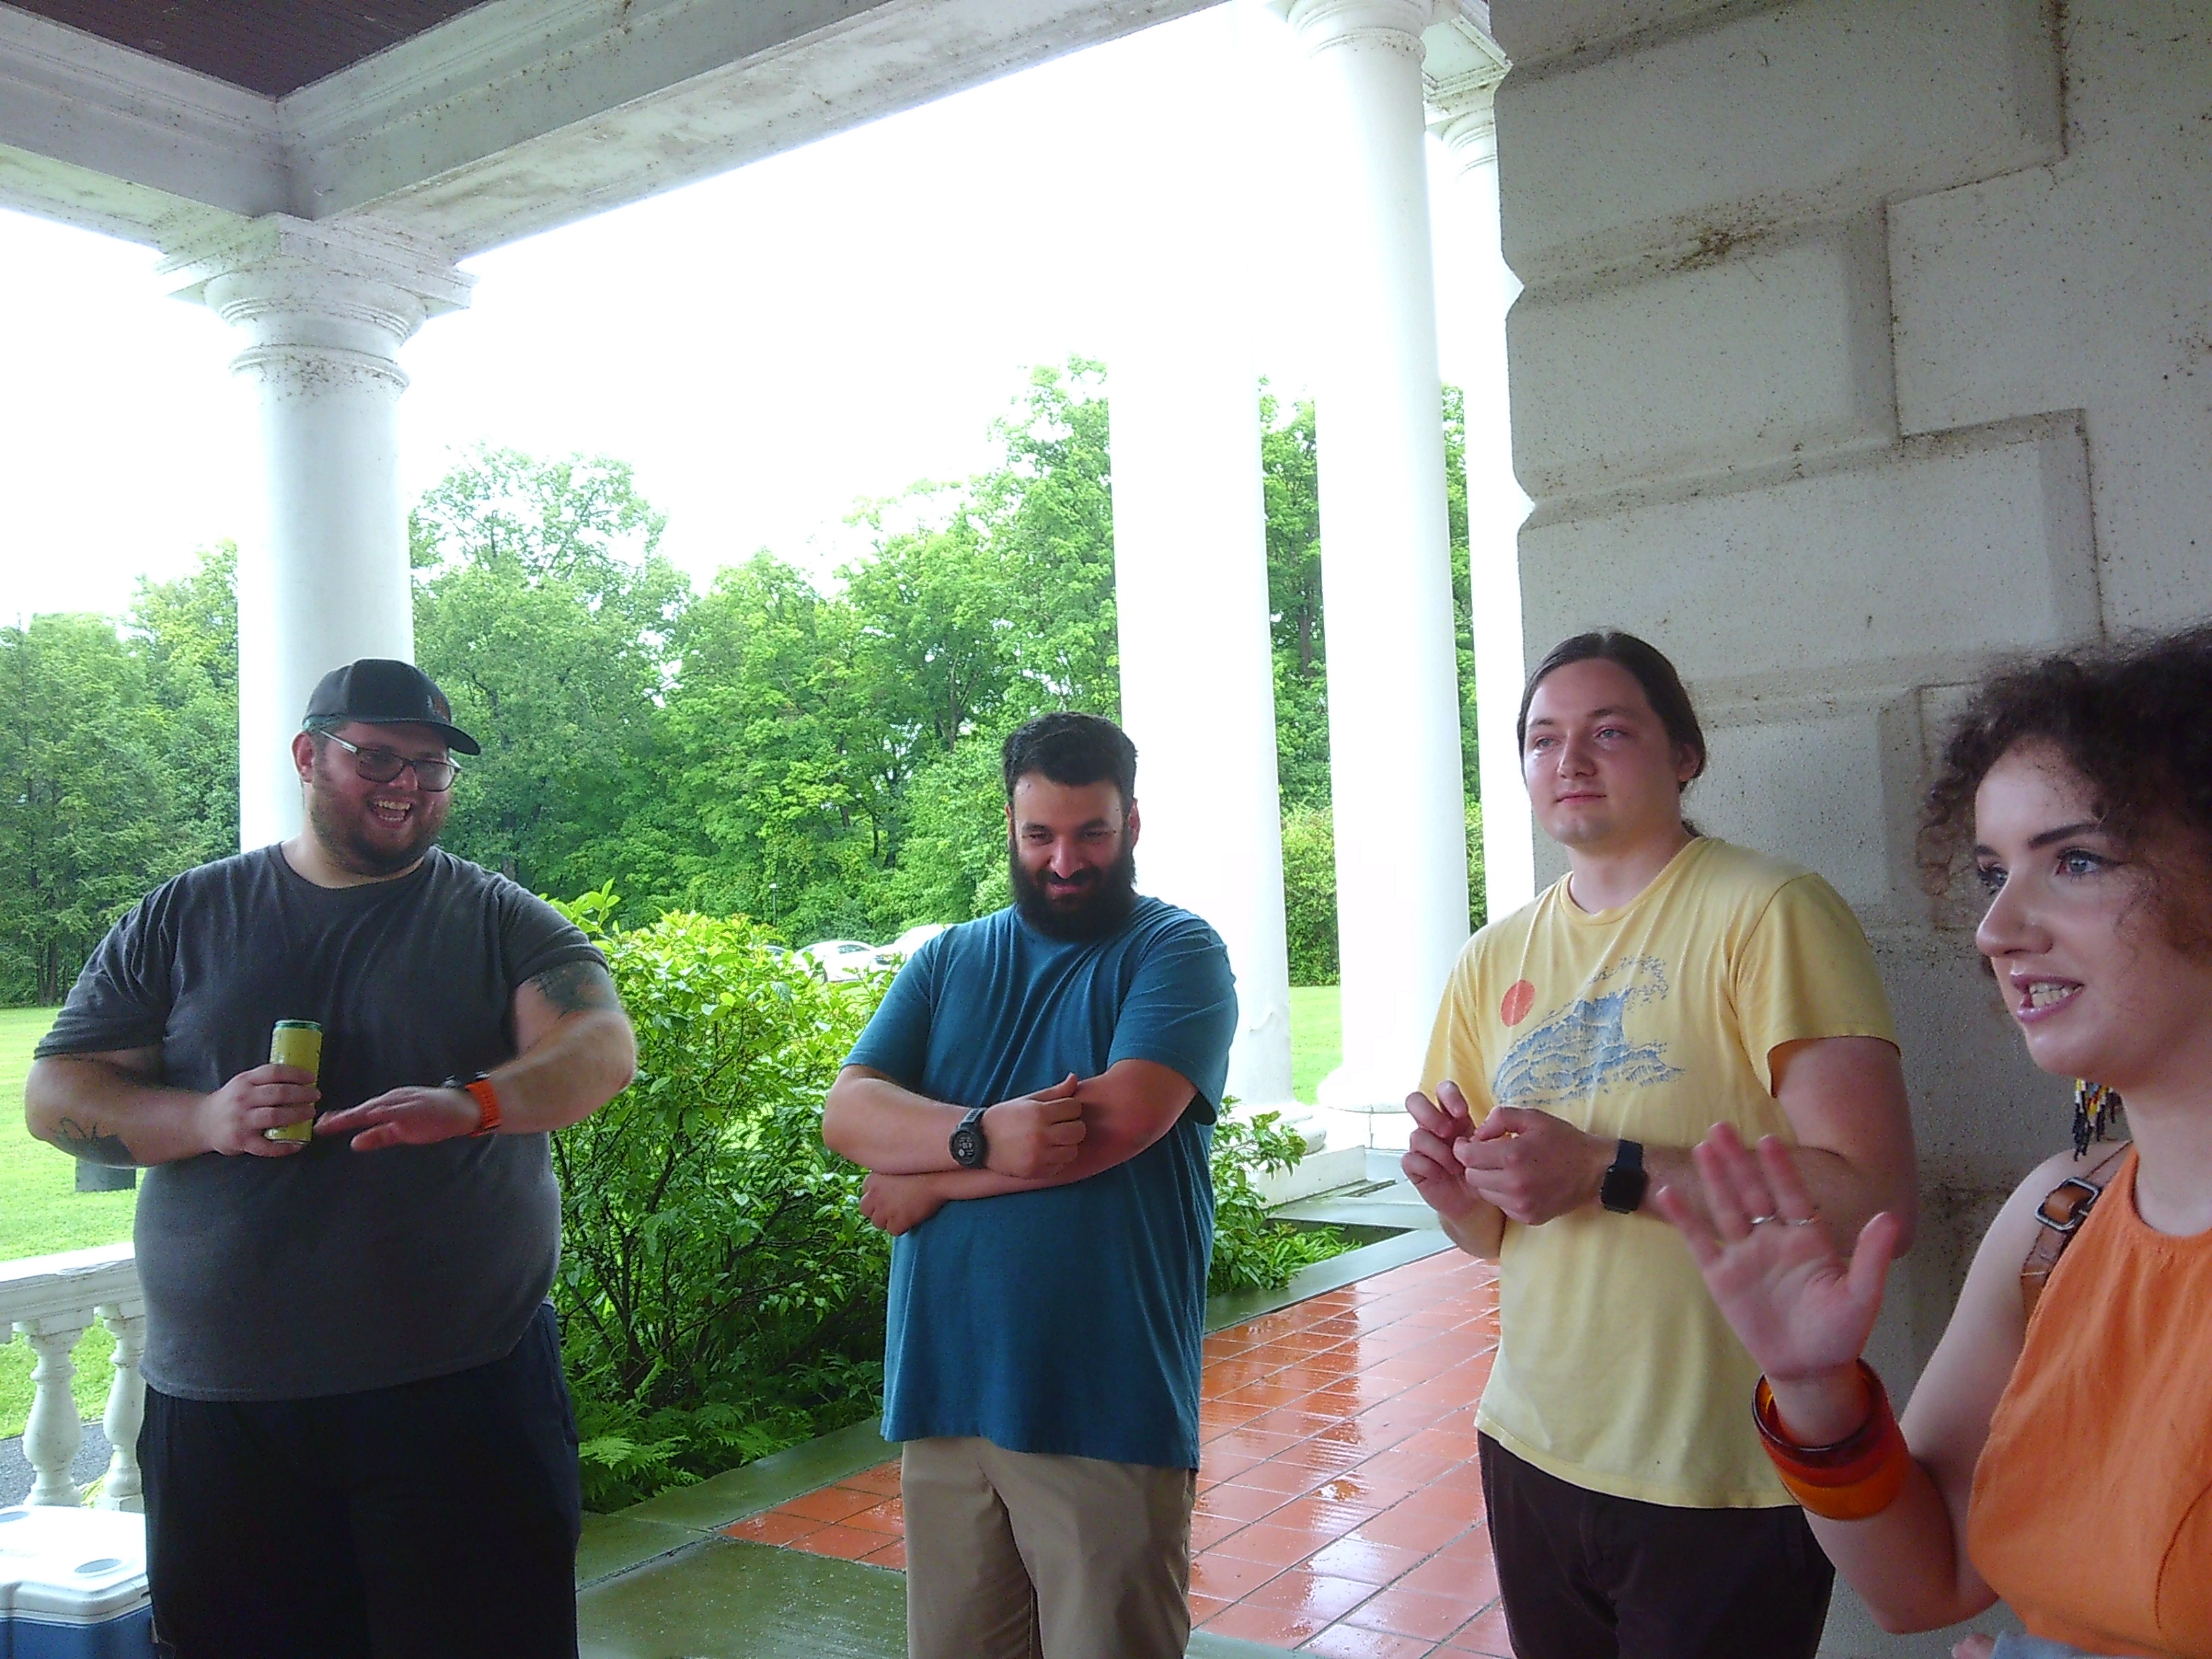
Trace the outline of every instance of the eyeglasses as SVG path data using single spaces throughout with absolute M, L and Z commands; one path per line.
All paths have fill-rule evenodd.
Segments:
M 451 759 L 416 758 L 380 748 L 359 746 L 327 732 L 319 734 L 355 756 L 357 776 L 374 784 L 394 781 L 403 771 L 412 769 L 418 787 L 429 793 L 443 793 L 450 787 L 459 769 Z

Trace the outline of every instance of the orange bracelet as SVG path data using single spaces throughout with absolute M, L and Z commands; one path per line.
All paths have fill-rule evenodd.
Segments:
M 472 1133 L 472 1138 L 489 1135 L 497 1130 L 501 1121 L 501 1112 L 496 1093 L 489 1078 L 479 1078 L 465 1085 L 465 1091 L 477 1101 L 482 1115 L 479 1126 Z
M 1787 1491 L 1808 1512 L 1826 1520 L 1856 1521 L 1879 1514 L 1897 1498 L 1913 1461 L 1878 1375 L 1861 1359 L 1859 1368 L 1873 1404 L 1867 1422 L 1844 1440 L 1825 1447 L 1804 1447 L 1789 1438 L 1784 1431 L 1770 1385 L 1762 1376 L 1754 1391 L 1754 1418 L 1764 1444 Z

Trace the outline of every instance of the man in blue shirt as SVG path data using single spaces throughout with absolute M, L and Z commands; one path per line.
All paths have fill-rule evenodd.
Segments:
M 1096 716 L 1059 713 L 1029 722 L 1006 740 L 1004 762 L 1013 906 L 939 934 L 902 969 L 827 1097 L 823 1134 L 830 1146 L 872 1171 L 863 1203 L 872 1220 L 894 1235 L 883 1433 L 903 1443 L 910 1659 L 1181 1659 L 1188 1638 L 1189 1528 L 1198 1454 L 1199 1353 L 1214 1215 L 1207 1155 L 1237 1017 L 1233 982 L 1222 942 L 1197 916 L 1134 893 L 1135 749 L 1116 726 Z

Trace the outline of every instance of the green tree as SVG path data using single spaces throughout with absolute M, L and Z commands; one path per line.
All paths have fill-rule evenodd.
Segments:
M 628 464 L 603 458 L 539 461 L 507 451 L 485 451 L 447 475 L 410 515 L 410 545 L 416 570 L 416 659 L 452 697 L 456 721 L 484 744 L 459 780 L 445 845 L 540 890 L 575 890 L 626 869 L 636 803 L 657 789 L 653 721 L 674 629 L 690 598 L 688 582 L 655 550 L 665 520 L 640 494 Z
M 1276 710 L 1279 785 L 1285 808 L 1328 805 L 1329 787 L 1327 685 L 1315 410 L 1311 401 L 1300 401 L 1286 410 L 1263 384 L 1261 447 Z
M 140 579 L 132 611 L 125 623 L 125 637 L 143 665 L 155 726 L 155 744 L 171 801 L 165 834 L 169 861 L 179 868 L 229 855 L 239 848 L 239 742 L 236 544 L 228 539 L 200 552 L 195 570 L 168 582 Z
M 112 919 L 184 862 L 177 858 L 165 833 L 170 806 L 143 668 L 106 618 L 82 615 L 44 615 L 21 627 L 0 629 L 0 864 L 9 878 L 0 888 L 0 981 L 12 1000 L 57 1003 Z
M 799 570 L 765 552 L 720 573 L 713 588 L 690 608 L 676 629 L 677 670 L 657 722 L 663 784 L 656 821 L 663 826 L 659 890 L 690 909 L 751 915 L 800 943 L 819 937 L 880 933 L 887 919 L 878 899 L 915 735 L 915 711 L 895 673 L 867 672 L 860 624 L 850 606 L 820 593 Z

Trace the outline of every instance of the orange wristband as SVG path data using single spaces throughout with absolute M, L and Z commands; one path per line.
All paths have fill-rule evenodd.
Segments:
M 1764 1444 L 1787 1491 L 1809 1513 L 1825 1519 L 1849 1521 L 1865 1519 L 1883 1511 L 1899 1495 L 1913 1461 L 1879 1376 L 1863 1360 L 1858 1363 L 1873 1405 L 1867 1422 L 1850 1436 L 1830 1447 L 1802 1447 L 1784 1434 L 1770 1386 L 1762 1376 L 1754 1394 L 1754 1418 Z
M 472 1133 L 472 1138 L 489 1135 L 497 1130 L 501 1121 L 501 1107 L 495 1090 L 489 1078 L 479 1078 L 465 1085 L 465 1091 L 478 1103 L 482 1114 L 479 1126 Z

